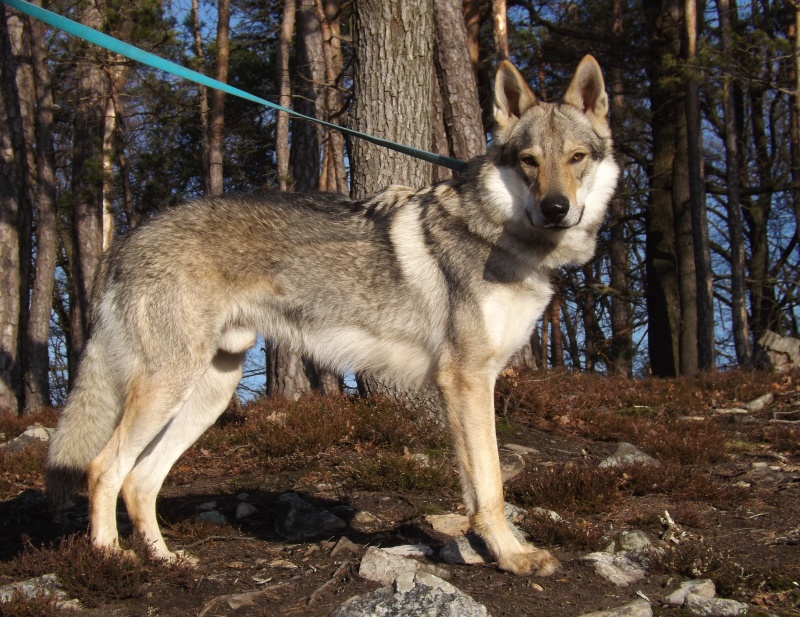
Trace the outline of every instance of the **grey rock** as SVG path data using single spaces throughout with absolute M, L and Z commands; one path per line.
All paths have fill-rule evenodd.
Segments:
M 229 525 L 228 519 L 220 512 L 216 510 L 207 510 L 209 511 L 204 511 L 197 515 L 197 520 L 211 523 L 224 526 Z
M 466 565 L 488 563 L 492 559 L 487 547 L 481 538 L 475 534 L 470 533 L 466 535 L 456 538 L 442 547 L 440 551 L 440 558 L 446 563 L 460 565 Z
M 685 597 L 684 606 L 691 612 L 698 617 L 734 617 L 747 615 L 749 609 L 748 605 L 734 600 L 712 597 L 707 597 L 691 593 Z
M 391 553 L 377 547 L 369 547 L 362 558 L 359 570 L 359 577 L 386 585 L 390 583 L 402 574 L 409 572 L 417 572 L 421 571 L 431 573 L 443 578 L 449 577 L 449 573 L 443 568 L 434 564 L 426 563 L 407 557 Z
M 0 449 L 5 449 L 10 452 L 16 453 L 20 452 L 31 445 L 50 441 L 51 437 L 55 433 L 55 429 L 48 428 L 36 425 L 28 426 L 24 432 L 14 439 L 3 444 L 0 444 Z
M 771 405 L 774 401 L 774 394 L 770 392 L 761 396 L 760 396 L 746 404 L 746 409 L 751 412 L 759 412 L 765 409 Z
M 531 513 L 535 515 L 540 518 L 546 518 L 551 520 L 554 522 L 559 522 L 563 520 L 561 516 L 556 512 L 552 510 L 548 510 L 537 506 L 531 509 Z
M 249 503 L 242 501 L 237 504 L 235 515 L 236 520 L 240 520 L 251 516 L 259 511 L 256 507 Z
M 584 614 L 579 617 L 652 617 L 653 613 L 650 603 L 642 599 L 621 606 L 599 611 Z
M 331 550 L 329 555 L 333 558 L 336 558 L 346 553 L 357 554 L 360 550 L 359 546 L 354 543 L 345 536 L 342 536 Z
M 217 507 L 217 501 L 210 501 L 200 504 L 194 508 L 197 510 L 206 511 L 215 510 Z
M 341 533 L 347 529 L 347 525 L 342 519 L 325 509 L 311 504 L 295 493 L 284 493 L 278 499 L 278 514 L 275 524 L 276 533 L 291 541 L 302 542 L 323 535 L 329 535 Z
M 60 587 L 60 582 L 56 574 L 47 574 L 42 576 L 15 583 L 10 584 L 0 587 L 0 602 L 6 602 L 12 599 L 15 594 L 19 594 L 31 598 L 41 595 L 49 597 L 55 597 L 62 600 L 67 598 L 66 594 Z
M 525 455 L 538 454 L 541 452 L 534 448 L 518 444 L 506 443 L 503 448 L 517 453 Z
M 614 453 L 599 463 L 598 468 L 625 466 L 635 464 L 656 465 L 661 465 L 658 461 L 640 450 L 628 442 L 620 442 L 617 447 Z
M 420 558 L 430 557 L 434 552 L 431 547 L 423 544 L 415 544 L 413 545 L 402 545 L 391 547 L 385 547 L 381 549 L 388 553 L 405 557 Z
M 695 580 L 682 581 L 678 589 L 674 591 L 665 598 L 665 603 L 672 606 L 682 606 L 687 595 L 692 594 L 704 597 L 714 597 L 716 593 L 715 585 L 711 579 L 693 579 Z
M 427 515 L 425 518 L 426 522 L 437 532 L 453 537 L 457 537 L 463 535 L 469 530 L 470 522 L 467 516 L 452 513 L 440 515 Z
M 393 584 L 379 589 L 373 592 L 354 597 L 346 601 L 331 613 L 331 617 L 407 617 L 411 615 L 445 617 L 486 617 L 488 613 L 485 607 L 442 579 L 424 572 L 409 572 L 399 576 Z
M 501 472 L 501 477 L 503 484 L 517 476 L 523 471 L 526 465 L 525 460 L 521 454 L 513 452 L 500 454 Z
M 603 578 L 621 587 L 625 587 L 643 578 L 646 573 L 646 569 L 640 561 L 625 551 L 623 551 L 613 555 L 606 552 L 597 552 L 586 555 L 583 559 L 592 563 L 596 573 Z
M 616 551 L 642 551 L 652 549 L 652 544 L 649 538 L 644 532 L 637 530 L 626 530 L 620 532 L 615 538 L 615 543 Z

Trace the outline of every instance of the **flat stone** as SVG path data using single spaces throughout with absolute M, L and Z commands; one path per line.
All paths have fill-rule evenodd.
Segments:
M 508 443 L 503 445 L 503 448 L 520 454 L 525 455 L 540 454 L 540 451 L 534 448 L 518 444 Z
M 555 522 L 559 522 L 563 520 L 563 519 L 557 512 L 543 508 L 537 506 L 531 509 L 531 513 L 541 518 L 546 518 L 551 520 Z
M 385 547 L 381 549 L 388 553 L 405 557 L 418 558 L 423 558 L 431 556 L 434 552 L 431 547 L 423 544 L 415 544 L 413 545 L 402 545 L 391 547 Z
M 606 552 L 597 552 L 586 555 L 583 559 L 592 563 L 596 573 L 606 580 L 620 587 L 625 587 L 644 578 L 646 571 L 642 565 L 629 557 L 628 553 L 623 551 L 613 555 Z
M 391 583 L 400 575 L 408 572 L 415 573 L 421 571 L 431 572 L 444 577 L 449 577 L 449 573 L 441 567 L 434 564 L 425 563 L 414 559 L 394 554 L 375 547 L 369 547 L 362 558 L 359 569 L 359 577 L 386 585 Z
M 628 442 L 620 442 L 617 447 L 614 453 L 599 463 L 599 468 L 626 466 L 635 464 L 654 465 L 661 465 L 658 461 L 640 450 Z
M 47 574 L 42 576 L 25 580 L 20 582 L 10 584 L 0 587 L 0 602 L 7 602 L 16 594 L 31 598 L 41 595 L 49 597 L 53 596 L 60 599 L 64 599 L 67 597 L 64 591 L 60 587 L 60 582 L 56 574 Z
M 255 506 L 243 501 L 239 503 L 238 502 L 235 514 L 235 519 L 240 520 L 251 516 L 259 511 Z
M 526 463 L 522 455 L 518 453 L 510 452 L 512 453 L 501 453 L 500 457 L 501 473 L 502 482 L 505 483 L 517 476 L 524 470 Z
M 330 617 L 362 617 L 379 615 L 383 617 L 407 617 L 411 615 L 445 617 L 486 617 L 488 613 L 485 607 L 444 580 L 425 572 L 409 573 L 398 576 L 394 582 L 373 592 L 351 598 L 332 611 Z
M 746 404 L 746 409 L 751 412 L 758 412 L 763 410 L 770 406 L 774 401 L 774 394 L 770 392 L 761 396 L 760 396 Z
M 579 617 L 652 617 L 653 613 L 650 603 L 642 599 L 617 607 L 584 614 Z
M 615 552 L 620 551 L 642 551 L 652 548 L 652 544 L 649 538 L 644 532 L 637 530 L 626 530 L 620 532 L 615 539 Z
M 357 554 L 360 550 L 360 547 L 354 543 L 345 536 L 342 536 L 339 540 L 333 547 L 329 553 L 331 557 L 335 558 L 345 553 Z
M 440 551 L 440 557 L 444 562 L 452 564 L 461 565 L 481 564 L 490 562 L 492 558 L 483 540 L 475 534 L 470 533 L 466 535 L 456 538 L 442 547 Z
M 690 593 L 685 598 L 684 605 L 692 614 L 698 617 L 735 617 L 747 615 L 749 610 L 748 605 L 734 600 L 712 597 L 707 597 Z
M 220 512 L 216 510 L 212 510 L 208 511 L 204 511 L 197 515 L 196 519 L 200 521 L 209 522 L 218 525 L 224 526 L 229 524 L 228 519 Z
M 467 516 L 451 513 L 440 515 L 429 515 L 425 516 L 425 520 L 437 532 L 453 537 L 461 536 L 468 532 L 470 526 L 470 522 Z
M 692 594 L 704 597 L 714 597 L 716 594 L 715 586 L 712 580 L 708 579 L 692 579 L 694 580 L 682 581 L 678 589 L 674 591 L 665 598 L 665 603 L 674 606 L 682 606 L 687 595 Z

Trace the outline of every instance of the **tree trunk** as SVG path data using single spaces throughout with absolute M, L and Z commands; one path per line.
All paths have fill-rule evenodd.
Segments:
M 354 100 L 351 116 L 354 129 L 427 150 L 431 147 L 430 109 L 433 66 L 433 21 L 431 0 L 416 0 L 400 3 L 388 3 L 377 0 L 357 0 L 354 4 L 354 45 L 356 62 L 354 68 Z M 390 184 L 400 182 L 406 185 L 419 188 L 428 184 L 432 177 L 431 165 L 362 140 L 353 140 L 352 145 L 352 195 L 357 198 L 365 197 Z
M 81 46 L 81 52 L 77 61 L 77 72 L 78 76 L 75 101 L 72 171 L 72 227 L 73 253 L 71 267 L 72 283 L 69 372 L 70 382 L 74 382 L 78 365 L 88 334 L 92 282 L 102 254 L 103 238 L 103 174 L 102 169 L 104 118 L 106 108 L 107 80 L 101 67 L 103 55 L 100 49 L 87 44 Z M 101 6 L 96 0 L 88 0 L 82 5 L 81 24 L 102 30 L 104 17 Z
M 20 324 L 23 288 L 27 288 L 27 282 L 22 275 L 23 242 L 21 236 L 23 213 L 27 206 L 25 139 L 16 76 L 16 55 L 13 49 L 9 30 L 17 25 L 9 22 L 19 20 L 18 16 L 9 12 L 4 5 L 0 5 L 0 49 L 2 53 L 0 60 L 0 413 L 18 412 L 22 403 L 20 337 Z
M 210 156 L 210 143 L 208 89 L 204 86 L 198 84 L 198 95 L 201 147 L 201 159 L 203 194 L 208 195 L 212 194 L 211 185 Z M 197 70 L 205 75 L 205 55 L 200 27 L 199 10 L 199 0 L 192 0 L 190 14 L 192 25 L 194 52 L 198 62 Z
M 224 192 L 223 175 L 224 110 L 225 106 L 225 93 L 217 89 L 212 89 L 209 99 L 209 191 L 211 195 L 220 195 Z M 216 64 L 215 79 L 223 83 L 227 83 L 229 63 L 229 36 L 230 14 L 230 0 L 219 0 L 218 7 L 216 49 Z
M 495 44 L 496 56 L 498 63 L 509 59 L 508 33 L 507 14 L 506 0 L 492 0 L 492 11 L 493 35 Z
M 792 84 L 790 116 L 791 144 L 791 177 L 794 188 L 791 193 L 792 197 L 792 202 L 795 218 L 795 234 L 798 240 L 798 244 L 800 247 L 800 0 L 790 0 L 794 10 L 793 31 L 793 75 L 794 79 Z M 730 0 L 721 0 L 727 3 Z
M 413 0 L 402 3 L 386 3 L 379 0 L 357 0 L 354 4 L 354 102 L 350 116 L 352 128 L 429 151 L 432 141 L 431 106 L 434 69 L 433 56 L 433 10 L 431 0 Z M 432 177 L 432 165 L 360 140 L 353 140 L 351 151 L 352 177 L 351 194 L 356 198 L 363 198 L 392 183 L 399 183 L 418 188 L 428 184 Z M 425 410 L 435 417 L 441 417 L 439 394 L 433 387 L 420 392 L 400 391 L 393 385 L 364 377 L 359 385 L 362 392 L 388 395 L 405 404 Z
M 49 335 L 54 283 L 54 276 L 58 237 L 56 211 L 54 131 L 53 127 L 54 111 L 50 73 L 46 62 L 45 29 L 43 22 L 30 18 L 27 23 L 31 33 L 31 54 L 35 80 L 36 112 L 37 211 L 36 230 L 36 257 L 28 322 L 26 364 L 24 373 L 25 411 L 31 412 L 50 405 L 49 368 Z
M 290 70 L 289 64 L 291 43 L 293 36 L 295 24 L 295 0 L 284 0 L 284 4 L 281 25 L 277 57 L 279 104 L 287 109 L 292 109 Z M 278 111 L 276 121 L 276 159 L 278 176 L 279 190 L 286 191 L 292 184 L 289 174 L 289 113 Z
M 652 167 L 650 171 L 650 194 L 646 217 L 646 297 L 648 320 L 648 346 L 650 369 L 654 376 L 666 377 L 678 375 L 680 368 L 680 337 L 681 311 L 676 244 L 675 220 L 673 216 L 673 165 L 676 152 L 677 96 L 674 80 L 664 60 L 669 56 L 676 57 L 680 49 L 680 8 L 675 0 L 651 4 L 648 19 L 651 32 L 648 71 L 650 84 L 651 122 L 653 145 Z
M 609 243 L 610 265 L 610 284 L 614 292 L 611 296 L 611 342 L 608 354 L 609 370 L 615 374 L 631 376 L 633 351 L 631 305 L 628 292 L 631 288 L 625 228 L 625 220 L 627 212 L 627 200 L 618 194 L 611 201 L 609 209 L 609 220 L 610 236 Z M 610 68 L 611 111 L 610 115 L 612 134 L 618 137 L 622 134 L 624 113 L 624 97 L 623 68 L 619 61 L 615 61 Z M 612 10 L 612 33 L 617 45 L 623 46 L 623 0 L 614 0 Z M 621 177 L 625 172 L 625 160 L 618 156 L 617 161 L 621 168 Z
M 705 192 L 704 155 L 702 139 L 699 80 L 701 78 L 697 64 L 697 38 L 700 26 L 698 19 L 697 0 L 685 0 L 686 58 L 688 66 L 686 84 L 687 156 L 696 283 L 696 304 L 697 323 L 696 340 L 698 369 L 711 370 L 715 364 L 715 345 L 713 303 L 713 294 L 709 234 Z
M 731 302 L 732 322 L 735 352 L 739 365 L 747 367 L 751 366 L 753 353 L 748 320 L 746 297 L 746 272 L 745 249 L 741 205 L 740 185 L 741 181 L 739 123 L 735 98 L 735 87 L 732 76 L 732 24 L 736 18 L 729 0 L 718 0 L 722 54 L 728 67 L 723 78 L 723 97 L 724 131 L 727 196 L 726 204 L 730 239 L 731 267 Z
M 486 149 L 486 139 L 481 120 L 481 110 L 477 88 L 477 82 L 471 66 L 467 42 L 467 33 L 460 0 L 441 0 L 434 3 L 435 45 L 434 54 L 443 107 L 444 122 L 450 153 L 453 157 L 463 160 L 469 160 L 484 153 Z

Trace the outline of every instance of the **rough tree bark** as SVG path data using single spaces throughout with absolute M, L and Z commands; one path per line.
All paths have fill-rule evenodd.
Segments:
M 715 346 L 712 279 L 705 185 L 704 158 L 701 123 L 699 71 L 697 53 L 697 41 L 700 25 L 698 18 L 697 0 L 684 0 L 684 19 L 686 35 L 685 56 L 687 63 L 685 86 L 686 90 L 687 156 L 689 187 L 689 204 L 692 228 L 696 290 L 696 321 L 697 369 L 710 370 L 715 366 Z
M 434 69 L 433 56 L 433 10 L 431 0 L 413 0 L 401 3 L 386 3 L 379 0 L 357 0 L 354 4 L 354 102 L 350 117 L 352 127 L 360 131 L 376 135 L 426 150 L 432 149 L 431 108 Z M 356 198 L 363 198 L 392 183 L 400 183 L 414 187 L 423 187 L 432 180 L 432 165 L 360 140 L 354 140 L 351 147 L 352 172 L 351 193 Z M 390 384 L 367 378 L 360 380 L 360 388 L 368 393 L 389 395 L 402 402 L 438 414 L 439 396 L 433 388 L 420 392 L 399 391 Z
M 730 0 L 718 0 L 718 7 L 722 53 L 727 65 L 723 79 L 723 102 L 725 155 L 727 190 L 727 200 L 726 204 L 730 242 L 731 266 L 731 304 L 734 344 L 737 360 L 740 366 L 751 367 L 753 351 L 748 320 L 746 296 L 746 269 L 744 236 L 741 207 L 741 167 L 740 163 L 741 153 L 739 134 L 739 123 L 735 98 L 735 86 L 731 72 L 733 48 L 732 41 L 732 26 L 735 20 L 735 14 L 731 6 Z
M 209 152 L 209 191 L 211 195 L 220 195 L 224 192 L 223 177 L 223 152 L 225 93 L 217 89 L 212 89 L 209 98 L 209 118 L 208 122 L 209 136 L 208 142 Z M 229 63 L 229 50 L 230 0 L 219 0 L 218 7 L 216 47 L 215 78 L 222 83 L 227 83 Z
M 609 222 L 610 234 L 609 249 L 611 269 L 610 274 L 610 282 L 613 293 L 611 297 L 611 332 L 612 338 L 608 354 L 609 370 L 618 375 L 632 376 L 632 359 L 633 355 L 631 306 L 628 291 L 630 287 L 630 274 L 624 222 L 627 214 L 626 199 L 618 195 L 612 199 L 609 209 Z M 609 85 L 611 90 L 610 111 L 612 134 L 619 137 L 623 129 L 624 105 L 624 91 L 622 57 L 611 64 Z M 623 45 L 623 0 L 614 0 L 612 8 L 612 33 L 617 46 L 621 49 Z M 624 167 L 625 161 L 617 156 L 623 178 L 625 172 Z
M 294 0 L 284 0 L 284 3 L 277 56 L 278 86 L 279 95 L 278 104 L 286 108 L 292 109 L 290 71 L 289 64 L 291 43 L 294 33 L 296 9 Z M 278 111 L 276 121 L 276 156 L 279 190 L 286 191 L 292 183 L 289 174 L 289 113 Z
M 70 336 L 69 345 L 69 366 L 70 382 L 74 382 L 80 357 L 88 336 L 88 329 L 92 281 L 100 261 L 103 243 L 102 225 L 103 209 L 103 173 L 102 166 L 104 123 L 107 92 L 107 79 L 102 67 L 103 54 L 100 49 L 87 44 L 82 44 L 77 61 L 77 83 L 75 98 L 72 174 L 72 258 L 70 265 L 72 284 Z M 102 30 L 104 21 L 103 6 L 96 0 L 87 0 L 81 7 L 80 22 L 90 27 Z
M 20 19 L 3 5 L 0 6 L 0 132 L 0 412 L 17 413 L 22 400 L 21 382 L 20 325 L 22 302 L 22 288 L 28 286 L 22 275 L 22 248 L 21 229 L 24 210 L 27 206 L 25 141 L 16 78 L 16 61 L 8 28 L 16 27 L 8 22 Z
M 32 283 L 30 312 L 28 319 L 26 365 L 24 369 L 24 403 L 26 412 L 34 411 L 50 405 L 49 371 L 49 337 L 58 234 L 56 216 L 56 209 L 54 132 L 53 128 L 54 112 L 50 72 L 46 62 L 45 27 L 41 21 L 30 18 L 27 23 L 31 33 L 31 55 L 35 81 L 36 111 L 35 125 L 37 178 L 36 195 L 36 250 L 35 269 Z M 35 3 L 40 6 L 41 0 Z

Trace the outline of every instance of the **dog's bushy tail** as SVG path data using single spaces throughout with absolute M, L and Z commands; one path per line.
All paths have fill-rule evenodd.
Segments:
M 74 387 L 69 396 L 48 451 L 45 476 L 48 501 L 56 513 L 74 504 L 74 498 L 84 484 L 87 467 L 92 460 L 108 442 L 120 415 L 121 401 L 97 340 L 89 339 Z

